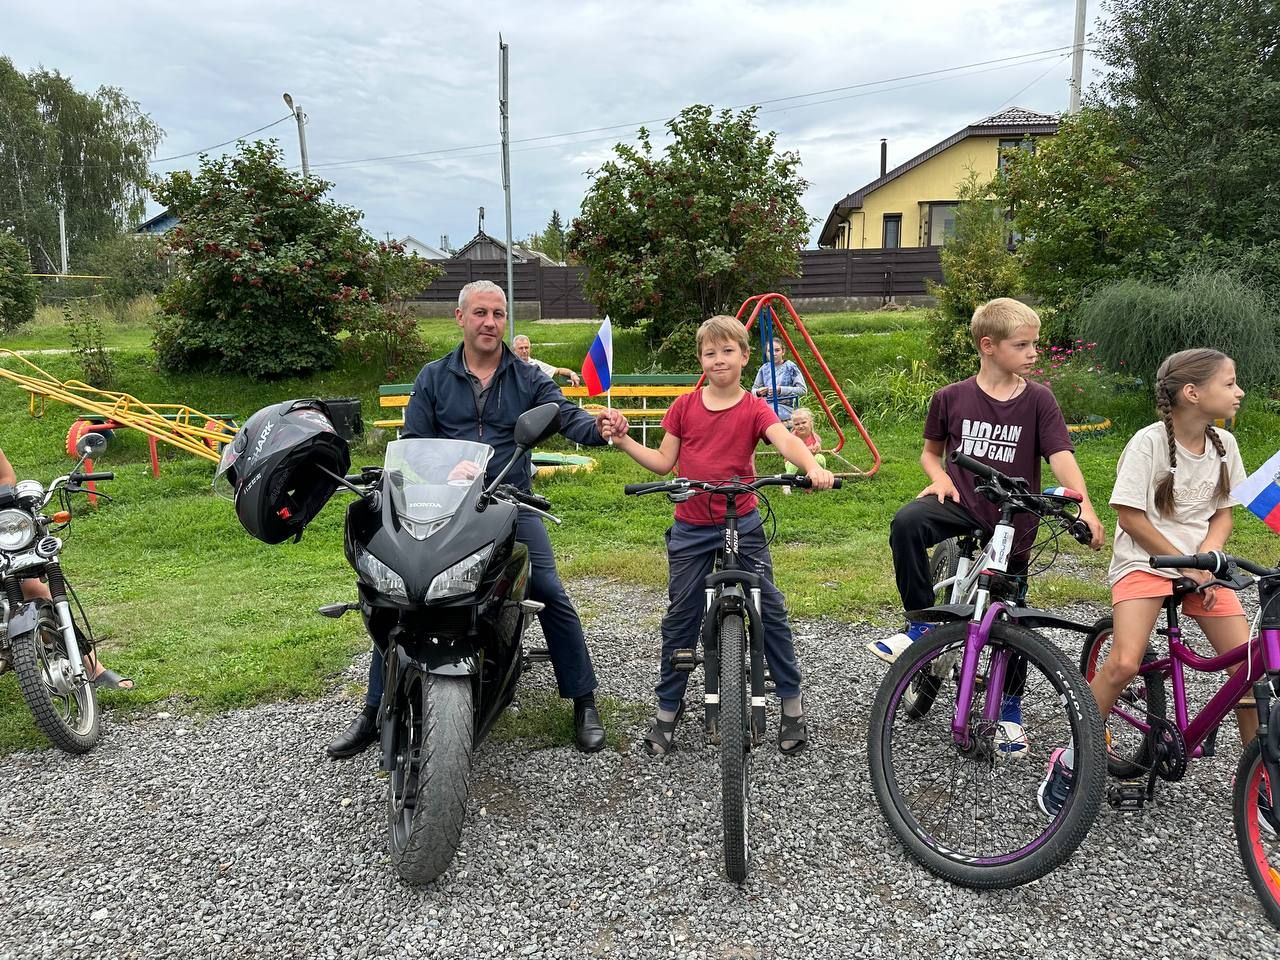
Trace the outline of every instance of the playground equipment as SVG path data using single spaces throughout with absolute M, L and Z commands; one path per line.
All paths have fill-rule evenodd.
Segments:
M 787 297 L 777 293 L 765 293 L 748 298 L 735 315 L 740 320 L 749 313 L 745 326 L 749 332 L 759 318 L 762 357 L 773 368 L 772 348 L 775 334 L 781 337 L 811 390 L 814 400 L 821 408 L 837 439 L 835 446 L 821 451 L 835 457 L 848 467 L 848 471 L 833 471 L 839 476 L 871 477 L 881 466 L 881 458 L 877 448 L 822 357 L 819 350 Z M 836 399 L 864 442 L 872 458 L 870 469 L 861 469 L 840 454 L 846 442 L 845 434 L 825 396 L 797 350 L 782 321 L 782 309 L 790 318 L 826 379 Z M 775 390 L 773 402 L 776 411 L 777 399 Z
M 159 476 L 157 440 L 216 463 L 220 460 L 220 446 L 234 438 L 237 427 L 233 416 L 226 414 L 209 415 L 183 404 L 148 404 L 128 394 L 102 390 L 76 380 L 62 381 L 11 349 L 0 349 L 0 360 L 17 360 L 26 370 L 12 370 L 0 364 L 0 377 L 16 384 L 29 394 L 29 411 L 32 416 L 44 416 L 46 400 L 51 399 L 82 411 L 68 433 L 67 444 L 69 451 L 74 451 L 76 443 L 85 433 L 97 432 L 109 439 L 115 429 L 135 428 L 147 435 L 153 475 Z

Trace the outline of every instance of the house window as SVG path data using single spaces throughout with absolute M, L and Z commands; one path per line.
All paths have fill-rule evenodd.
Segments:
M 956 229 L 956 214 L 958 207 L 958 202 L 952 202 L 930 203 L 928 207 L 928 246 L 940 246 L 955 235 Z
M 885 214 L 883 218 L 883 233 L 882 248 L 887 249 L 898 249 L 901 245 L 901 228 L 902 214 Z
M 998 171 L 1003 172 L 1007 164 L 1006 152 L 1019 149 L 1029 153 L 1035 153 L 1035 142 L 1029 138 L 1023 139 L 999 139 L 998 144 Z

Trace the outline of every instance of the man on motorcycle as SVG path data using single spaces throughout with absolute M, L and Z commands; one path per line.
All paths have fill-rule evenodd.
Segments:
M 536 367 L 522 362 L 503 342 L 507 305 L 503 290 L 491 281 L 476 281 L 463 286 L 455 316 L 464 340 L 451 353 L 426 365 L 417 377 L 405 415 L 404 438 L 437 438 L 475 441 L 491 445 L 496 453 L 488 463 L 494 476 L 515 452 L 514 425 L 519 415 L 550 400 L 561 404 L 561 434 L 578 444 L 598 446 L 605 444 L 599 421 L 612 419 L 612 412 L 602 412 L 598 419 L 567 400 L 546 374 Z M 597 684 L 580 619 L 559 578 L 547 531 L 537 515 L 521 512 L 516 537 L 528 547 L 530 562 L 529 598 L 546 605 L 538 614 L 562 698 L 574 700 L 575 745 L 584 753 L 602 750 L 606 737 L 593 695 Z M 355 756 L 377 739 L 376 719 L 384 681 L 382 654 L 375 647 L 364 709 L 325 749 L 333 759 Z M 531 487 L 531 462 L 526 456 L 509 471 L 504 481 L 528 492 Z

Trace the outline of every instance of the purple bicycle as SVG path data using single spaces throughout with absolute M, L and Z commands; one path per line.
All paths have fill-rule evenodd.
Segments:
M 1101 723 L 1091 691 L 1066 655 L 1034 628 L 1053 627 L 1087 632 L 1089 627 L 1020 604 L 1006 574 L 1014 540 L 1013 516 L 1021 511 L 1035 515 L 1055 543 L 1063 534 L 1087 541 L 1088 531 L 1078 516 L 1080 496 L 1069 491 L 1032 493 L 1024 480 L 1012 478 L 955 451 L 950 459 L 979 478 L 978 491 L 1000 508 L 1000 519 L 973 572 L 976 588 L 964 591 L 964 600 L 908 613 L 910 619 L 941 622 L 899 656 L 878 689 L 870 719 L 869 759 L 872 787 L 887 823 L 913 857 L 930 871 L 954 883 L 976 888 L 1012 887 L 1038 878 L 1068 859 L 1086 836 L 1101 805 L 1106 772 Z M 1052 818 L 1039 810 L 1037 792 L 1052 750 L 1069 741 L 1075 744 L 1074 774 L 1063 805 Z
M 1236 839 L 1245 870 L 1271 922 L 1280 928 L 1280 821 L 1272 807 L 1271 785 L 1280 777 L 1280 716 L 1273 713 L 1280 703 L 1280 570 L 1216 551 L 1188 556 L 1154 556 L 1149 561 L 1156 568 L 1206 570 L 1215 577 L 1203 587 L 1186 578 L 1175 581 L 1173 595 L 1165 601 L 1166 628 L 1156 631 L 1167 639 L 1168 653 L 1162 656 L 1149 646 L 1137 676 L 1120 695 L 1111 713 L 1107 764 L 1111 775 L 1123 781 L 1108 792 L 1113 807 L 1137 811 L 1153 797 L 1157 780 L 1176 782 L 1184 776 L 1190 759 L 1215 755 L 1218 726 L 1251 691 L 1259 717 L 1258 735 L 1245 747 L 1237 770 L 1232 803 Z M 1211 585 L 1238 591 L 1257 585 L 1261 607 L 1248 644 L 1217 656 L 1201 657 L 1184 642 L 1179 624 L 1179 602 L 1187 594 Z M 1187 713 L 1184 668 L 1203 673 L 1219 671 L 1241 665 L 1193 718 Z M 1105 659 L 1112 637 L 1111 617 L 1100 619 L 1083 647 L 1080 668 L 1090 681 Z M 1174 718 L 1168 717 L 1165 677 L 1172 679 Z

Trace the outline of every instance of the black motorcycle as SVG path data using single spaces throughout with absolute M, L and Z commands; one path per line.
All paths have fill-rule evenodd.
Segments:
M 98 433 L 87 433 L 76 443 L 80 460 L 68 475 L 54 479 L 47 490 L 36 480 L 21 480 L 14 486 L 0 486 L 0 577 L 4 590 L 0 602 L 0 674 L 12 667 L 37 728 L 56 746 L 70 753 L 85 753 L 97 746 L 100 736 L 100 715 L 94 683 L 84 658 L 92 649 L 92 638 L 84 612 L 64 576 L 60 562 L 63 540 L 55 535 L 71 523 L 70 494 L 84 492 L 87 482 L 114 479 L 111 472 L 80 473 L 86 458 L 106 447 L 106 440 Z M 52 599 L 23 599 L 22 580 L 44 579 Z M 57 496 L 62 509 L 49 516 L 43 512 Z M 76 600 L 82 626 L 77 626 L 68 597 Z
M 543 606 L 526 598 L 530 567 L 527 548 L 515 538 L 519 510 L 530 510 L 556 522 L 547 500 L 500 482 L 516 461 L 560 427 L 557 404 L 547 404 L 526 412 L 516 421 L 516 453 L 491 484 L 485 484 L 486 467 L 494 450 L 486 444 L 445 439 L 409 439 L 390 442 L 382 468 L 368 467 L 340 482 L 360 497 L 347 508 L 344 554 L 358 575 L 359 603 L 326 605 L 319 612 L 333 618 L 358 608 L 374 642 L 384 654 L 385 682 L 380 714 L 382 768 L 389 772 L 388 821 L 391 859 L 399 876 L 411 883 L 430 883 L 448 867 L 460 842 L 466 805 L 471 755 L 511 701 L 526 660 L 522 639 L 527 621 Z

